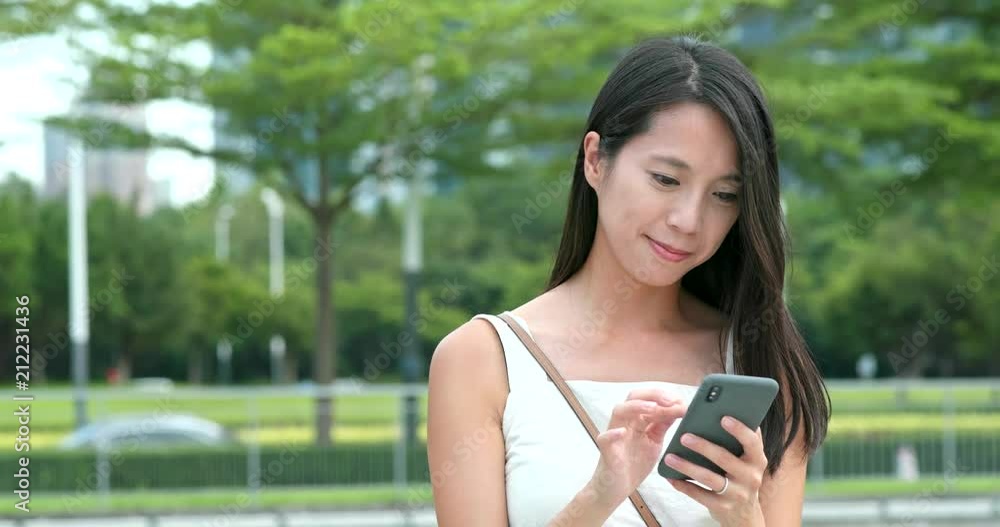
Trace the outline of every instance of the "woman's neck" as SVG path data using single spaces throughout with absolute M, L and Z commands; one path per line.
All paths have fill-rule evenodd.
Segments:
M 597 237 L 588 257 L 582 268 L 563 284 L 572 310 L 596 326 L 595 333 L 611 337 L 617 334 L 653 333 L 689 327 L 684 307 L 687 295 L 682 291 L 679 279 L 676 283 L 660 286 L 650 286 L 639 280 L 654 273 L 643 269 L 627 271 L 611 252 L 606 240 L 598 229 Z

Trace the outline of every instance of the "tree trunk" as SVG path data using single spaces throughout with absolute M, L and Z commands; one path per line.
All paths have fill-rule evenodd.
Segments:
M 131 357 L 126 351 L 122 351 L 118 356 L 117 365 L 117 370 L 119 381 L 123 384 L 129 383 L 131 376 Z
M 317 310 L 316 327 L 317 343 L 314 359 L 314 381 L 317 387 L 322 388 L 328 387 L 334 378 L 335 348 L 333 337 L 335 333 L 333 317 L 332 278 L 332 260 L 333 256 L 331 244 L 332 219 L 320 216 L 317 220 L 317 246 L 314 255 L 318 255 L 316 276 L 317 284 Z M 332 396 L 320 394 L 316 400 L 316 434 L 317 446 L 327 446 L 331 445 L 332 407 Z
M 298 357 L 293 353 L 286 353 L 284 360 L 284 365 L 283 369 L 285 378 L 282 382 L 294 384 L 298 382 Z
M 204 380 L 204 354 L 199 350 L 193 350 L 188 356 L 188 382 L 191 384 L 202 384 Z

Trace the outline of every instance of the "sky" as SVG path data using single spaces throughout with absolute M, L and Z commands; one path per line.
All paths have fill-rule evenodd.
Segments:
M 0 43 L 0 128 L 0 178 L 12 171 L 29 180 L 40 189 L 44 183 L 44 152 L 42 119 L 67 112 L 72 100 L 87 77 L 87 71 L 73 59 L 73 52 L 66 42 L 65 36 L 51 35 Z M 213 181 L 214 163 L 206 159 L 198 159 L 180 151 L 159 149 L 151 152 L 148 158 L 147 173 L 152 182 L 169 179 L 171 202 L 177 205 L 199 199 L 207 193 Z M 212 112 L 208 109 L 177 101 L 158 101 L 147 106 L 146 115 L 149 131 L 160 134 L 181 135 L 204 148 L 211 147 L 214 141 L 212 126 Z M 208 50 L 193 50 L 191 59 L 197 63 L 208 58 Z

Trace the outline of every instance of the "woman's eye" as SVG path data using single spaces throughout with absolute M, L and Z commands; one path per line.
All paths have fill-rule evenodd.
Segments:
M 652 176 L 654 180 L 661 184 L 666 185 L 670 185 L 677 184 L 677 181 L 671 177 L 660 174 L 653 173 Z
M 727 203 L 731 203 L 736 201 L 738 196 L 733 193 L 720 192 L 715 194 L 723 201 Z

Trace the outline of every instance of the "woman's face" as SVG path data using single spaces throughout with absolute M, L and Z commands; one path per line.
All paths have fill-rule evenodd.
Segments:
M 613 254 L 630 275 L 644 283 L 663 286 L 677 282 L 690 270 L 704 262 L 714 254 L 737 219 L 739 212 L 740 187 L 738 155 L 736 143 L 723 117 L 706 105 L 694 103 L 681 103 L 653 115 L 649 131 L 628 140 L 610 166 L 598 153 L 599 135 L 591 130 L 584 139 L 585 176 L 598 195 L 598 229 L 602 231 Z

